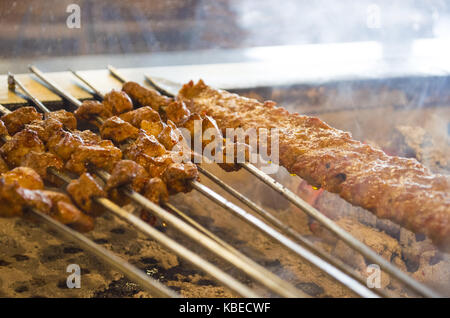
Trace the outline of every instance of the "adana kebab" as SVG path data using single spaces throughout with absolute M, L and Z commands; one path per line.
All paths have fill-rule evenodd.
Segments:
M 227 128 L 257 129 L 262 128 L 279 128 L 279 154 L 280 164 L 290 172 L 299 176 L 314 186 L 339 194 L 342 198 L 355 205 L 360 206 L 372 212 L 381 218 L 386 218 L 417 233 L 423 233 L 430 237 L 434 243 L 442 247 L 449 246 L 450 240 L 450 181 L 448 176 L 434 174 L 414 159 L 409 159 L 387 155 L 383 151 L 352 139 L 351 134 L 331 127 L 316 117 L 303 116 L 297 113 L 291 113 L 271 101 L 261 102 L 207 86 L 201 79 L 197 84 L 190 82 L 182 87 L 177 97 L 178 101 L 184 102 L 190 111 L 205 114 L 214 118 L 224 134 Z M 127 92 L 134 99 L 145 101 L 149 93 L 135 89 Z

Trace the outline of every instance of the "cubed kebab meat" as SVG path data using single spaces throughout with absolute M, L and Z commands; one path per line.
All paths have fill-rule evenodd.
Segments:
M 242 153 L 243 161 L 248 160 L 250 151 L 249 146 L 244 144 L 238 143 L 233 144 L 233 141 L 224 141 L 222 133 L 212 117 L 201 115 L 202 113 L 191 113 L 184 102 L 167 98 L 161 99 L 160 93 L 152 89 L 146 88 L 134 82 L 128 82 L 123 85 L 122 90 L 126 92 L 131 98 L 135 102 L 142 105 L 148 105 L 128 113 L 122 114 L 121 118 L 129 122 L 136 127 L 143 129 L 148 133 L 158 137 L 158 139 L 169 151 L 174 144 L 174 139 L 169 133 L 171 132 L 161 120 L 155 111 L 159 111 L 166 120 L 167 124 L 174 130 L 178 127 L 182 127 L 188 129 L 191 134 L 192 141 L 196 133 L 204 134 L 208 129 L 212 129 L 216 130 L 215 136 L 221 136 L 219 142 L 220 148 L 212 147 L 212 151 L 203 154 L 210 159 L 214 159 L 220 157 L 222 162 L 218 163 L 221 168 L 228 172 L 240 170 L 240 165 L 236 164 L 238 161 L 238 151 Z M 132 112 L 137 112 L 145 108 L 146 119 L 139 116 L 139 120 L 133 121 Z M 202 132 L 196 132 L 194 129 L 194 121 L 198 120 L 201 124 Z M 202 142 L 203 148 L 215 140 L 203 137 Z M 149 106 L 155 110 L 152 113 L 148 106 Z M 164 130 L 163 134 L 158 135 Z
M 291 113 L 270 101 L 264 103 L 210 87 L 200 81 L 196 84 L 190 82 L 181 89 L 177 99 L 185 103 L 191 112 L 202 113 L 213 117 L 222 131 L 228 128 L 256 129 L 261 128 L 279 128 L 279 152 L 280 164 L 290 172 L 303 178 L 311 184 L 336 193 L 349 202 L 367 209 L 381 218 L 387 218 L 417 233 L 425 233 L 438 245 L 450 247 L 450 181 L 448 176 L 433 174 L 416 160 L 390 156 L 380 150 L 352 139 L 350 134 L 331 127 L 318 118 Z
M 0 177 L 0 216 L 5 217 L 10 217 L 21 216 L 26 208 L 34 208 L 62 223 L 70 226 L 80 232 L 86 232 L 92 230 L 94 226 L 94 222 L 93 218 L 83 213 L 75 206 L 67 195 L 59 192 L 44 190 L 44 184 L 39 174 L 30 168 L 24 167 L 17 167 L 10 171 L 2 173 Z
M 150 178 L 144 168 L 131 161 L 121 160 L 121 153 L 119 149 L 114 147 L 111 141 L 103 139 L 90 131 L 67 131 L 61 128 L 68 126 L 60 123 L 56 116 L 49 116 L 44 120 L 33 120 L 33 124 L 24 124 L 26 128 L 10 138 L 4 124 L 0 120 L 0 130 L 3 126 L 3 132 L 8 137 L 4 145 L 1 149 L 11 166 L 20 165 L 36 169 L 41 177 L 54 183 L 53 175 L 48 173 L 48 168 L 53 167 L 60 171 L 64 166 L 69 170 L 83 175 L 77 180 L 73 181 L 69 188 L 80 207 L 90 212 L 102 211 L 88 198 L 105 196 L 106 192 L 98 184 L 93 183 L 89 175 L 82 174 L 86 169 L 86 164 L 88 163 L 105 168 L 109 171 L 113 170 L 107 189 L 116 193 L 117 198 L 118 188 L 125 185 L 130 185 L 135 191 L 147 193 L 153 202 L 159 203 L 163 200 L 167 200 L 168 191 L 161 178 Z M 66 165 L 59 156 L 49 152 L 45 152 L 45 145 L 39 138 L 39 134 L 49 126 L 56 127 L 57 134 L 50 136 L 47 146 L 56 153 L 66 158 Z M 2 167 L 5 172 L 9 170 L 7 162 L 1 158 Z M 85 197 L 81 199 L 79 194 L 84 190 Z M 125 199 L 122 195 L 119 203 L 124 204 Z M 31 126 L 38 126 L 37 131 L 30 129 Z M 109 160 L 115 156 L 118 160 Z M 63 136 L 58 142 L 58 136 Z M 128 123 L 123 122 L 137 130 Z M 28 147 L 23 147 L 24 143 Z M 79 188 L 80 192 L 75 191 Z

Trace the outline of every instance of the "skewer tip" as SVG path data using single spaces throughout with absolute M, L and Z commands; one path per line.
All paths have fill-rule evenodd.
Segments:
M 15 89 L 15 80 L 14 75 L 10 72 L 8 70 L 8 78 L 7 76 L 8 88 L 9 90 L 14 91 Z

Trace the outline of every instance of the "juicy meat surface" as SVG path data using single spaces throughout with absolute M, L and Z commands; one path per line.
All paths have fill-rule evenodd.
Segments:
M 128 95 L 125 92 L 121 91 L 113 90 L 104 95 L 103 105 L 115 115 L 118 115 L 129 111 L 133 109 L 133 105 L 132 101 Z
M 168 120 L 161 131 L 157 136 L 158 139 L 164 147 L 168 150 L 172 150 L 176 144 L 178 144 L 181 140 L 181 134 L 178 129 L 172 121 Z
M 32 190 L 38 190 L 44 188 L 44 184 L 41 178 L 37 172 L 30 168 L 26 167 L 17 167 L 3 174 L 2 177 L 7 184 L 14 184 L 15 181 L 20 187 L 26 188 Z
M 148 174 L 144 168 L 135 162 L 130 160 L 122 160 L 117 162 L 112 171 L 110 177 L 107 182 L 106 186 L 106 190 L 110 190 L 124 185 L 130 185 L 136 192 L 140 192 L 144 187 L 148 179 Z
M 77 119 L 80 120 L 89 122 L 95 125 L 99 125 L 98 121 L 97 121 L 96 117 L 107 118 L 113 116 L 112 111 L 103 104 L 97 101 L 89 100 L 83 102 L 81 106 L 74 111 L 74 114 Z
M 10 135 L 13 135 L 23 129 L 25 125 L 35 120 L 42 120 L 42 114 L 37 112 L 34 107 L 29 106 L 27 107 L 23 107 L 19 108 L 8 114 L 2 115 L 1 119 L 4 123 Z
M 90 216 L 85 214 L 81 211 L 74 205 L 69 197 L 63 193 L 54 191 L 43 190 L 42 193 L 52 202 L 52 206 L 50 216 L 63 224 L 67 224 L 76 230 L 80 232 L 88 232 L 94 228 L 94 219 Z
M 128 112 L 124 113 L 120 115 L 120 118 L 127 122 L 128 122 L 137 128 L 141 128 L 141 122 L 145 120 L 151 122 L 157 122 L 161 121 L 160 115 L 159 115 L 157 111 L 153 110 L 150 106 L 144 106 Z
M 64 164 L 62 160 L 57 156 L 51 153 L 47 152 L 39 152 L 31 151 L 24 156 L 21 164 L 22 166 L 31 168 L 39 174 L 41 178 L 46 179 L 48 175 L 46 170 L 50 167 L 53 167 L 60 171 L 63 168 Z
M 140 130 L 138 137 L 126 150 L 126 156 L 135 161 L 135 159 L 143 155 L 150 157 L 155 157 L 163 155 L 166 151 L 163 145 L 152 135 L 148 135 L 144 132 Z M 144 167 L 147 165 L 143 165 Z
M 175 123 L 177 126 L 181 125 L 189 118 L 191 114 L 189 110 L 183 102 L 179 101 L 174 101 L 169 104 L 165 109 L 165 113 L 167 118 L 168 119 Z
M 77 151 L 73 152 L 70 158 L 65 165 L 66 169 L 78 174 L 85 172 L 88 164 L 92 164 L 98 168 L 101 168 L 110 171 L 114 166 L 117 161 L 121 160 L 122 156 L 121 150 L 113 146 L 89 145 L 82 145 L 77 148 Z
M 83 143 L 82 139 L 74 134 L 63 130 L 60 130 L 53 135 L 49 138 L 46 145 L 49 151 L 55 154 L 65 161 L 69 160 L 72 154 L 78 150 L 78 149 Z
M 8 136 L 9 134 L 8 130 L 7 130 L 6 126 L 2 120 L 0 120 L 0 136 Z
M 117 143 L 120 143 L 125 140 L 130 138 L 133 139 L 137 138 L 139 130 L 133 126 L 129 123 L 116 116 L 113 116 L 104 121 L 104 122 L 100 128 L 101 138 L 110 139 Z
M 22 161 L 25 155 L 32 151 L 39 152 L 44 152 L 45 150 L 44 144 L 42 142 L 39 138 L 36 132 L 28 129 L 24 129 L 17 133 L 12 137 L 8 140 L 5 143 L 0 149 L 0 153 L 7 163 L 13 166 L 18 166 Z
M 155 90 L 151 90 L 146 88 L 135 82 L 127 82 L 123 85 L 122 90 L 130 96 L 132 100 L 142 106 L 150 106 L 157 111 L 158 111 L 161 106 L 166 106 L 170 104 L 173 100 L 170 98 L 162 95 Z
M 35 120 L 25 125 L 25 128 L 35 131 L 38 135 L 41 140 L 45 143 L 47 143 L 50 138 L 54 135 L 63 130 L 63 124 L 58 120 L 54 118 L 49 118 L 45 120 Z
M 88 173 L 83 173 L 79 178 L 71 181 L 67 187 L 67 191 L 79 207 L 87 213 L 91 215 L 98 215 L 100 211 L 98 206 L 93 202 L 93 198 L 100 197 L 106 197 L 106 193 L 93 177 Z
M 302 177 L 311 184 L 339 194 L 343 198 L 353 204 L 364 207 L 380 217 L 389 219 L 415 232 L 427 234 L 437 244 L 443 246 L 450 243 L 450 181 L 448 176 L 433 174 L 415 160 L 389 156 L 382 151 L 352 139 L 350 134 L 333 128 L 317 118 L 305 116 L 296 113 L 292 114 L 271 102 L 263 103 L 223 91 L 211 88 L 200 81 L 195 86 L 193 82 L 187 84 L 180 90 L 178 98 L 186 103 L 191 112 L 202 112 L 213 117 L 223 131 L 227 128 L 278 128 L 280 133 L 279 140 L 279 150 L 280 164 L 290 172 Z
M 169 196 L 168 190 L 166 185 L 163 180 L 157 177 L 155 177 L 148 180 L 143 191 L 143 195 L 148 199 L 156 204 L 159 204 L 168 200 Z
M 6 162 L 5 161 L 1 156 L 0 158 L 0 174 L 2 174 L 9 171 L 9 168 Z
M 48 119 L 53 119 L 59 121 L 66 128 L 70 130 L 73 130 L 77 128 L 77 121 L 75 115 L 71 112 L 69 112 L 65 110 L 57 110 L 46 114 L 45 117 Z
M 3 176 L 0 180 L 0 216 L 5 217 L 9 217 L 22 216 L 24 208 L 35 208 L 44 213 L 49 214 L 52 207 L 51 200 L 43 194 L 41 190 L 32 190 L 21 187 L 17 181 L 8 182 Z
M 173 163 L 168 166 L 164 171 L 162 175 L 162 179 L 165 183 L 170 193 L 174 194 L 180 192 L 188 192 L 191 190 L 190 181 L 198 180 L 198 171 L 196 165 L 192 163 L 188 162 L 189 163 Z
M 146 134 L 151 135 L 155 137 L 159 137 L 158 136 L 162 131 L 166 125 L 161 121 L 151 121 L 143 120 L 141 123 L 141 129 L 145 131 Z

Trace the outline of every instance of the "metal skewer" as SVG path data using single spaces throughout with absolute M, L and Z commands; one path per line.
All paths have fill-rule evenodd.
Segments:
M 306 250 L 297 244 L 276 231 L 269 231 L 270 227 L 264 227 L 265 224 L 261 222 L 256 218 L 239 207 L 228 201 L 213 191 L 209 189 L 197 181 L 192 181 L 191 186 L 214 202 L 240 218 L 270 238 L 280 243 L 291 250 L 299 256 L 327 273 L 358 294 L 365 297 L 374 297 L 375 295 L 372 291 L 367 289 L 362 279 L 354 274 L 351 270 L 336 260 L 332 260 L 331 265 L 315 257 L 311 257 L 310 252 Z M 216 182 L 226 190 L 262 216 L 273 222 L 274 217 L 270 218 L 270 214 L 221 181 L 214 177 L 205 170 L 199 168 L 199 170 Z M 83 83 L 87 84 L 99 97 L 103 94 L 97 90 L 93 85 L 76 72 L 72 71 L 78 79 L 82 79 Z M 122 81 L 125 81 L 125 78 L 119 75 L 117 70 L 113 69 L 115 73 L 114 75 Z M 306 244 L 312 249 L 325 256 L 325 254 L 316 248 L 311 244 Z M 280 226 L 282 231 L 286 231 L 286 226 Z M 289 234 L 296 233 L 292 229 Z M 279 222 L 275 224 L 279 225 L 283 223 Z M 330 270 L 333 266 L 338 267 Z M 326 260 L 331 257 L 325 257 Z M 384 295 L 382 291 L 380 295 Z
M 115 269 L 121 272 L 131 280 L 137 283 L 151 294 L 157 297 L 166 297 L 177 298 L 181 297 L 179 294 L 171 290 L 156 280 L 151 278 L 142 271 L 92 241 L 85 236 L 58 222 L 47 215 L 32 208 L 32 213 L 37 216 L 43 221 L 55 230 L 69 239 L 77 243 L 101 259 Z
M 281 296 L 290 297 L 308 297 L 306 294 L 300 291 L 293 286 L 257 264 L 247 258 L 242 257 L 242 254 L 235 254 L 226 250 L 220 245 L 182 221 L 172 215 L 140 194 L 130 189 L 125 189 L 124 192 L 132 201 L 140 205 L 186 235 L 221 258 L 232 264 L 243 271 L 248 275 Z M 70 97 L 69 100 L 76 102 L 75 106 L 79 105 L 82 103 L 57 86 L 35 67 L 29 67 L 35 74 L 64 97 Z M 102 172 L 97 169 L 97 174 L 106 181 L 109 177 L 109 173 Z
M 291 191 L 250 163 L 241 163 L 241 166 L 271 188 L 283 196 L 296 206 L 315 219 L 326 228 L 333 233 L 345 243 L 352 248 L 357 251 L 373 263 L 377 264 L 386 272 L 400 281 L 412 290 L 421 295 L 427 297 L 440 297 L 440 295 L 431 289 L 412 278 L 373 251 L 372 249 L 355 238 L 349 233 L 340 227 L 334 222 Z M 177 88 L 182 87 L 178 84 L 165 80 L 165 89 L 159 88 L 155 81 L 149 76 L 145 77 L 160 93 L 168 92 L 170 97 L 178 94 L 170 89 L 171 86 Z M 109 66 L 110 71 L 118 78 L 123 78 L 114 67 Z

